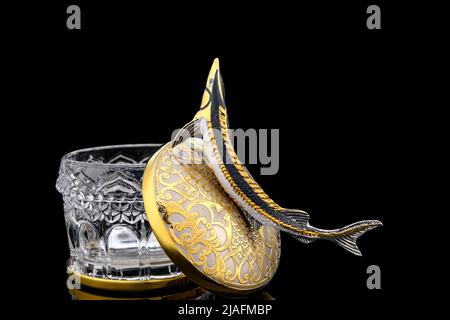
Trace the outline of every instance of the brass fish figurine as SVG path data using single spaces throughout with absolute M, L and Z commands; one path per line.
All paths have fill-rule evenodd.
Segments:
M 219 68 L 219 60 L 215 59 L 208 77 L 200 108 L 192 120 L 181 129 L 175 137 L 172 144 L 174 152 L 183 153 L 181 149 L 190 149 L 203 155 L 206 163 L 213 171 L 221 186 L 226 192 L 242 210 L 252 225 L 257 226 L 261 224 L 274 226 L 280 230 L 288 233 L 303 243 L 310 243 L 318 239 L 329 239 L 355 255 L 362 255 L 356 244 L 358 237 L 370 230 L 383 225 L 379 220 L 368 220 L 360 221 L 338 229 L 326 230 L 314 227 L 309 224 L 309 213 L 296 209 L 288 209 L 280 206 L 271 199 L 254 179 L 244 165 L 240 162 L 230 139 L 227 111 L 224 99 L 225 95 L 223 82 Z

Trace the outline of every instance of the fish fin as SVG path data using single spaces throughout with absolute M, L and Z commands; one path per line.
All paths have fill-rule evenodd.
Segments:
M 356 255 L 360 256 L 362 255 L 356 243 L 357 240 L 362 234 L 379 226 L 383 226 L 381 222 L 377 220 L 367 220 L 361 221 L 348 226 L 342 229 L 348 233 L 344 236 L 338 236 L 330 240 L 335 242 L 346 250 Z
M 295 239 L 303 243 L 308 244 L 313 242 L 318 239 L 316 238 L 311 238 L 299 235 L 290 234 L 295 238 Z
M 248 220 L 251 226 L 258 230 L 261 228 L 262 224 L 261 222 L 254 218 L 250 216 L 250 218 L 248 218 Z
M 199 119 L 193 119 L 179 130 L 176 135 L 172 141 L 172 148 L 173 148 L 180 144 L 184 142 L 188 139 L 192 137 L 198 137 L 196 138 L 202 137 L 199 121 Z
M 310 218 L 308 213 L 304 211 L 296 209 L 283 209 L 278 211 L 277 210 L 275 217 L 276 218 L 282 222 L 293 226 L 302 228 L 306 226 L 308 223 Z
M 174 157 L 181 163 L 185 165 L 199 165 L 204 163 L 209 166 L 208 160 L 204 153 L 204 147 L 203 140 L 196 138 L 190 138 L 172 148 L 170 154 Z
M 245 217 L 250 225 L 256 229 L 259 230 L 260 228 L 263 224 L 244 210 L 241 211 L 243 212 Z

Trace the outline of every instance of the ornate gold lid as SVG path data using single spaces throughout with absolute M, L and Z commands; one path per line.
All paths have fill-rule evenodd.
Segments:
M 157 238 L 167 254 L 191 280 L 210 291 L 239 294 L 244 294 L 261 289 L 271 280 L 278 267 L 280 255 L 280 234 L 274 227 L 261 225 L 254 226 L 246 219 L 241 210 L 225 192 L 210 168 L 204 164 L 186 163 L 172 148 L 172 143 L 168 143 L 151 158 L 145 170 L 142 189 L 145 208 L 150 224 Z M 202 143 L 200 139 L 197 143 Z

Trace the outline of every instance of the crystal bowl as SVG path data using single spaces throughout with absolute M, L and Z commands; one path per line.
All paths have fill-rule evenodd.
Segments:
M 56 188 L 62 195 L 64 203 L 64 213 L 70 251 L 69 267 L 72 271 L 85 277 L 103 280 L 157 281 L 179 278 L 182 274 L 178 267 L 170 260 L 161 247 L 151 229 L 144 209 L 141 188 L 144 169 L 149 159 L 159 148 L 160 144 L 146 144 L 144 145 L 123 145 L 99 147 L 79 150 L 67 154 L 62 158 Z

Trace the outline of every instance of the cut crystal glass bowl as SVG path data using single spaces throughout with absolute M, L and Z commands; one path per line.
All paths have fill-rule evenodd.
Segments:
M 69 266 L 76 272 L 87 276 L 115 280 L 141 280 L 164 279 L 181 275 L 180 270 L 167 256 L 161 247 L 151 229 L 144 209 L 141 191 L 142 180 L 145 167 L 149 159 L 159 148 L 159 144 L 148 144 L 144 145 L 125 145 L 100 147 L 80 150 L 69 153 L 62 158 L 56 188 L 63 195 L 65 220 L 70 250 Z

